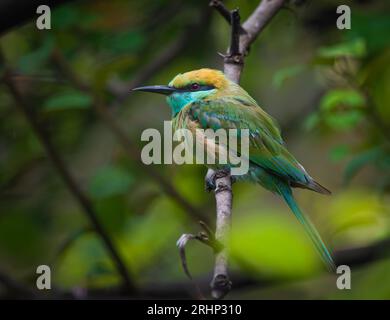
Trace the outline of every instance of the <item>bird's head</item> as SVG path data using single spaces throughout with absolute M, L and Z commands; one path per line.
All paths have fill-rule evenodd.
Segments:
M 135 88 L 132 90 L 159 93 L 167 96 L 167 101 L 171 108 L 174 116 L 186 105 L 189 103 L 205 99 L 210 99 L 226 89 L 229 85 L 230 82 L 221 71 L 210 69 L 200 69 L 176 75 L 171 82 L 167 85 L 147 86 Z

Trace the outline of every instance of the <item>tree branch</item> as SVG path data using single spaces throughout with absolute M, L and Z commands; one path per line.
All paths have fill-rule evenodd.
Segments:
M 187 281 L 183 281 L 167 283 L 157 283 L 154 281 L 139 289 L 134 295 L 130 295 L 117 287 L 90 289 L 86 288 L 86 294 L 81 298 L 88 299 L 96 299 L 107 298 L 112 299 L 116 298 L 121 299 L 127 298 L 168 299 L 190 299 L 196 297 L 198 293 L 194 289 L 192 284 Z M 355 270 L 368 264 L 379 260 L 388 258 L 390 255 L 390 239 L 383 240 L 366 246 L 343 249 L 334 251 L 334 258 L 338 265 L 347 265 Z M 245 275 L 241 272 L 233 272 L 230 277 L 234 281 L 235 289 L 243 290 L 260 286 L 264 288 L 282 283 L 286 284 L 285 279 L 279 279 L 263 277 L 259 273 L 254 277 Z M 4 286 L 7 290 L 0 298 L 30 298 L 37 298 L 38 293 L 31 289 L 26 285 L 12 278 L 0 269 L 0 285 Z M 73 293 L 75 292 L 52 288 L 50 298 L 63 299 L 81 299 Z M 209 275 L 199 277 L 194 279 L 201 291 L 205 292 L 209 285 Z
M 247 53 L 251 44 L 257 37 L 271 19 L 279 10 L 284 4 L 285 0 L 263 0 L 248 19 L 240 27 L 240 17 L 237 9 L 230 12 L 231 38 L 230 48 L 224 58 L 224 72 L 227 77 L 234 82 L 239 83 L 240 77 L 244 63 L 244 57 Z M 216 213 L 217 217 L 216 228 L 216 239 L 224 245 L 224 249 L 217 253 L 215 257 L 214 275 L 211 284 L 213 298 L 217 299 L 221 299 L 231 290 L 231 283 L 228 273 L 228 247 L 227 240 L 230 234 L 232 219 L 232 202 L 233 196 L 230 172 L 222 171 L 215 172 L 215 183 Z M 227 21 L 227 10 L 221 1 L 212 0 L 210 5 L 216 8 Z M 245 32 L 239 32 L 242 28 Z
M 217 10 L 226 21 L 230 24 L 231 22 L 231 13 L 229 9 L 227 9 L 223 2 L 220 0 L 211 0 L 209 4 L 210 7 L 212 7 Z
M 229 58 L 233 58 L 240 55 L 240 44 L 239 40 L 240 36 L 240 27 L 241 29 L 240 22 L 240 18 L 239 11 L 240 10 L 236 9 L 231 12 L 231 24 L 230 22 L 231 28 L 231 39 L 229 53 Z M 243 61 L 237 60 L 235 60 L 236 63 L 240 63 Z
M 102 240 L 118 272 L 122 278 L 125 289 L 129 292 L 135 292 L 135 286 L 129 276 L 126 267 L 108 234 L 98 219 L 92 203 L 88 197 L 78 185 L 76 181 L 66 166 L 65 163 L 51 141 L 46 131 L 37 119 L 32 109 L 12 78 L 12 72 L 6 66 L 4 77 L 4 82 L 8 87 L 17 105 L 30 125 L 33 131 L 44 148 L 48 157 L 49 158 L 68 189 L 83 209 L 93 227 Z M 0 62 L 5 65 L 5 60 L 0 51 Z
M 287 0 L 262 0 L 258 6 L 252 14 L 242 25 L 243 32 L 240 33 L 239 42 L 240 53 L 243 57 L 248 54 L 250 46 L 265 27 L 278 11 L 282 8 L 286 1 Z M 234 59 L 229 59 L 229 53 L 224 60 L 224 72 L 228 78 L 237 83 L 239 82 L 243 66 L 243 58 L 238 61 Z
M 231 289 L 232 284 L 229 278 L 228 271 L 228 238 L 230 234 L 232 218 L 232 199 L 233 197 L 230 171 L 220 170 L 215 173 L 215 183 L 216 187 L 215 191 L 216 207 L 216 213 L 217 217 L 215 238 L 223 245 L 223 249 L 216 253 L 215 256 L 214 275 L 211 283 L 212 295 L 213 299 L 222 299 Z

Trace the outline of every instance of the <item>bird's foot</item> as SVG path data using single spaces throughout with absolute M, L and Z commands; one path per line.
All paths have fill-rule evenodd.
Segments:
M 197 234 L 182 234 L 178 240 L 176 244 L 179 250 L 181 260 L 183 269 L 187 276 L 191 279 L 193 279 L 189 271 L 187 264 L 185 252 L 185 247 L 189 240 L 197 240 L 203 243 L 212 248 L 215 253 L 220 252 L 223 248 L 222 243 L 218 241 L 215 237 L 214 233 L 208 225 L 204 221 L 199 221 L 200 226 L 204 229 Z
M 210 169 L 209 168 L 205 177 L 205 190 L 208 192 L 210 192 L 216 189 L 215 173 L 217 173 L 214 170 Z

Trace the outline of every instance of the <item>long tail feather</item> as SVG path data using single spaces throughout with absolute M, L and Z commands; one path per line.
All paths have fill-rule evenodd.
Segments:
M 314 244 L 322 259 L 326 265 L 329 271 L 335 271 L 336 267 L 332 257 L 330 253 L 313 224 L 310 221 L 301 211 L 296 202 L 293 196 L 290 188 L 286 186 L 287 187 L 278 187 L 279 191 L 294 214 L 299 221 L 304 227 L 310 238 Z

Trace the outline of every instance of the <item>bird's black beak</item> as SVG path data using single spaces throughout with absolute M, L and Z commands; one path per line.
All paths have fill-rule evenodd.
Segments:
M 132 91 L 140 91 L 156 93 L 167 95 L 169 95 L 176 91 L 176 88 L 170 86 L 162 85 L 155 85 L 153 86 L 146 86 L 134 88 L 133 87 Z

